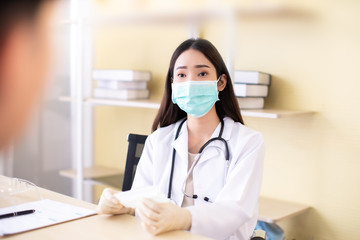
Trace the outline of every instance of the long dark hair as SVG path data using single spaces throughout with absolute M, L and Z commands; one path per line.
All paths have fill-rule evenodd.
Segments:
M 217 101 L 215 105 L 217 114 L 221 118 L 226 116 L 231 118 L 236 122 L 244 123 L 240 111 L 239 105 L 234 92 L 230 76 L 225 64 L 220 54 L 211 42 L 207 40 L 198 38 L 199 39 L 189 39 L 180 44 L 174 52 L 171 59 L 165 83 L 165 89 L 160 107 L 152 127 L 152 131 L 155 131 L 159 126 L 164 127 L 170 125 L 187 116 L 186 112 L 182 110 L 175 104 L 171 101 L 172 91 L 171 86 L 175 63 L 178 57 L 185 51 L 190 49 L 199 50 L 215 67 L 218 78 L 221 74 L 225 74 L 227 78 L 227 83 L 224 89 L 219 94 L 220 101 Z

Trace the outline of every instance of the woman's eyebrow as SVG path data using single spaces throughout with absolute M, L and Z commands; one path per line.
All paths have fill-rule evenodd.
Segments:
M 204 64 L 201 64 L 193 66 L 196 68 L 205 68 L 203 67 L 207 68 L 211 68 L 207 65 Z M 178 66 L 176 69 L 176 70 L 181 69 L 187 69 L 187 66 Z
M 207 65 L 203 64 L 198 64 L 200 65 L 196 65 L 193 67 L 198 68 L 211 68 Z M 176 70 L 181 69 L 186 69 L 189 67 L 185 66 L 178 66 L 176 69 Z
M 187 66 L 178 66 L 176 69 L 176 70 L 179 69 L 187 69 Z
M 211 68 L 207 65 L 203 65 L 205 64 L 201 65 L 195 65 L 195 68 Z

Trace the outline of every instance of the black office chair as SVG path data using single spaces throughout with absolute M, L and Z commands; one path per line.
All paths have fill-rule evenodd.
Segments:
M 145 135 L 129 134 L 127 138 L 128 143 L 129 142 L 127 155 L 125 169 L 123 181 L 122 191 L 125 191 L 130 190 L 132 185 L 136 170 L 137 165 L 141 156 L 147 136 Z
M 129 142 L 127 155 L 124 175 L 123 182 L 122 191 L 125 191 L 130 190 L 132 185 L 138 163 L 142 153 L 147 136 L 145 135 L 129 134 L 127 138 L 128 143 Z M 266 240 L 266 235 L 265 231 L 261 230 L 255 230 L 251 238 L 251 240 Z

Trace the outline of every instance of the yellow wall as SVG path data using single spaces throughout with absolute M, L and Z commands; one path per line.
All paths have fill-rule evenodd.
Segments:
M 358 174 L 360 167 L 360 96 L 358 92 L 360 88 L 360 1 L 334 1 L 323 1 L 296 2 L 307 8 L 309 13 L 307 17 L 291 18 L 239 18 L 235 65 L 236 69 L 262 70 L 273 74 L 273 83 L 270 89 L 270 96 L 266 100 L 266 107 L 286 109 L 315 110 L 316 114 L 309 116 L 274 120 L 253 118 L 245 118 L 247 125 L 262 132 L 265 138 L 267 147 L 262 195 L 313 205 L 313 210 L 306 214 L 280 223 L 285 229 L 288 239 L 306 239 L 323 240 L 358 239 L 360 235 L 360 174 Z M 152 97 L 160 98 L 164 79 L 172 52 L 179 43 L 187 37 L 186 25 L 166 26 L 149 25 L 141 27 L 135 25 L 118 27 L 117 31 L 105 31 L 96 36 L 96 67 L 143 69 L 152 71 L 154 79 L 150 85 Z M 132 132 L 148 134 L 156 112 L 152 110 L 106 107 L 97 107 L 96 112 L 96 126 L 95 153 L 97 163 L 109 166 L 123 167 L 127 147 L 126 140 L 127 133 Z M 225 49 L 222 23 L 217 21 L 203 27 L 203 35 L 216 45 L 225 57 Z M 112 1 L 101 1 L 103 5 L 112 6 Z

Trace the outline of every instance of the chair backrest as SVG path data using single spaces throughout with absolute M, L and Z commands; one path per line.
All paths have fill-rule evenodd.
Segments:
M 129 134 L 127 138 L 128 144 L 129 142 L 126 162 L 124 176 L 123 180 L 122 191 L 125 191 L 130 190 L 132 185 L 136 170 L 137 165 L 141 156 L 147 136 L 146 135 L 130 134 Z

